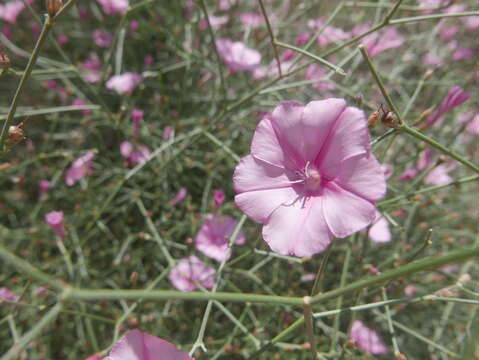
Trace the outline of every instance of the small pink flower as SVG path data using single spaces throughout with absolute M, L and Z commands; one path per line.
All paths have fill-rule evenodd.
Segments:
M 470 97 L 461 87 L 457 86 L 453 86 L 437 109 L 426 119 L 424 125 L 429 126 L 435 124 L 440 125 L 443 120 L 443 115 L 448 112 L 467 101 Z
M 167 141 L 172 139 L 174 136 L 174 128 L 171 126 L 168 125 L 163 128 L 163 139 Z
M 22 0 L 14 0 L 16 1 L 11 1 L 4 4 L 0 4 L 0 19 L 13 24 L 15 23 L 17 18 L 24 8 L 25 6 Z
M 424 170 L 432 165 L 432 158 L 433 152 L 431 149 L 427 149 L 422 152 L 421 153 L 416 165 L 417 170 L 421 171 Z
M 361 41 L 371 56 L 374 56 L 384 51 L 396 48 L 404 44 L 404 40 L 400 33 L 394 28 L 389 28 L 389 27 L 373 33 L 365 37 Z
M 74 161 L 69 169 L 66 173 L 65 177 L 65 181 L 68 186 L 72 186 L 78 181 L 87 175 L 92 174 L 91 165 L 92 160 L 96 153 L 89 151 L 84 155 Z
M 80 98 L 76 99 L 72 102 L 73 107 L 74 106 L 78 106 L 87 105 L 87 103 L 82 99 L 78 99 Z M 91 115 L 92 113 L 92 111 L 90 110 L 81 110 L 81 113 L 86 116 Z
M 205 255 L 220 262 L 228 260 L 231 255 L 231 251 L 228 247 L 228 241 L 238 223 L 238 222 L 229 216 L 220 216 L 208 214 L 195 239 L 195 247 Z M 244 244 L 245 240 L 243 232 L 240 232 L 236 238 L 235 243 L 238 244 Z
M 136 32 L 138 29 L 140 24 L 137 20 L 133 20 L 129 25 L 129 27 L 132 32 Z
M 65 236 L 65 229 L 63 219 L 64 219 L 64 215 L 63 211 L 51 211 L 45 215 L 45 222 L 50 226 L 57 236 L 58 236 L 63 239 Z
M 305 105 L 292 101 L 283 102 L 258 124 L 251 144 L 251 154 L 241 159 L 235 170 L 233 180 L 236 192 L 235 202 L 244 213 L 254 220 L 263 224 L 263 237 L 273 251 L 285 255 L 310 256 L 327 248 L 334 237 L 345 237 L 364 228 L 373 222 L 376 216 L 375 202 L 385 196 L 386 186 L 383 171 L 370 149 L 370 139 L 364 114 L 360 109 L 346 106 L 344 99 L 330 99 L 313 101 Z
M 388 354 L 388 349 L 384 343 L 380 335 L 373 330 L 365 326 L 361 320 L 357 320 L 353 322 L 351 329 L 350 337 L 354 344 L 360 349 L 370 354 L 375 355 Z
M 128 9 L 129 5 L 129 1 L 127 0 L 97 0 L 100 5 L 101 5 L 104 12 L 109 15 L 112 15 L 116 13 L 122 14 L 122 15 L 126 13 Z
M 299 46 L 305 45 L 308 41 L 310 37 L 310 36 L 309 32 L 303 32 L 299 34 L 296 39 L 296 45 Z
M 127 159 L 129 163 L 129 167 L 142 163 L 150 159 L 151 153 L 149 149 L 145 145 L 141 144 L 134 144 L 128 141 L 123 141 L 120 145 L 120 152 L 123 157 Z
M 80 64 L 84 71 L 82 75 L 83 79 L 89 83 L 93 83 L 97 82 L 101 80 L 101 74 L 102 68 L 100 60 L 97 54 L 92 52 L 84 63 Z
M 69 38 L 68 36 L 64 34 L 60 34 L 57 39 L 59 45 L 62 46 L 69 42 Z
M 374 242 L 379 243 L 389 242 L 391 239 L 391 233 L 389 227 L 389 223 L 386 218 L 377 211 L 375 221 L 369 230 L 368 235 L 370 239 Z
M 452 39 L 459 31 L 459 26 L 455 24 L 453 25 L 446 26 L 442 25 L 443 26 L 439 25 L 440 28 L 439 33 L 441 40 L 446 41 Z
M 439 67 L 443 66 L 444 62 L 442 58 L 440 57 L 435 53 L 431 51 L 430 51 L 424 55 L 422 59 L 423 64 L 429 66 Z
M 162 339 L 136 329 L 128 332 L 113 346 L 108 356 L 103 360 L 152 360 L 156 359 L 193 360 L 187 353 L 177 349 L 175 345 Z
M 109 32 L 105 30 L 99 29 L 98 29 L 94 31 L 93 32 L 92 36 L 94 41 L 97 46 L 106 48 L 110 46 L 113 40 L 113 35 Z
M 407 181 L 412 179 L 416 177 L 418 172 L 417 171 L 415 168 L 411 168 L 406 170 L 401 174 L 399 175 L 398 180 L 401 181 Z
M 468 60 L 474 57 L 474 51 L 472 50 L 473 49 L 461 47 L 463 48 L 456 49 L 452 56 L 452 58 L 455 62 L 456 61 Z
M 260 14 L 251 12 L 247 12 L 239 15 L 240 20 L 244 26 L 253 28 L 261 26 L 263 24 L 264 20 L 263 16 Z
M 215 270 L 211 267 L 206 266 L 201 260 L 194 255 L 189 256 L 191 257 L 181 259 L 171 271 L 169 275 L 169 279 L 175 288 L 183 292 L 198 290 L 198 284 L 206 288 L 211 289 L 215 283 Z
M 142 110 L 138 109 L 133 109 L 131 115 L 132 115 L 133 129 L 133 136 L 134 138 L 138 138 L 140 134 L 140 124 L 143 119 L 144 115 L 144 113 Z
M 331 83 L 326 79 L 323 79 L 326 77 L 327 73 L 322 67 L 316 64 L 312 64 L 308 66 L 305 75 L 306 79 L 311 80 L 319 80 L 315 83 L 311 85 L 320 91 L 325 92 L 335 89 L 335 85 Z
M 38 184 L 39 188 L 39 192 L 40 196 L 44 196 L 47 194 L 51 184 L 50 181 L 46 180 L 40 180 Z
M 468 17 L 464 17 L 463 20 L 465 22 L 467 30 L 474 30 L 479 28 L 479 16 L 466 16 Z
M 235 42 L 229 39 L 223 38 L 216 39 L 216 45 L 219 53 L 225 63 L 232 72 L 243 71 L 252 71 L 260 66 L 261 58 L 261 54 L 257 51 L 248 47 L 243 43 L 239 41 Z
M 301 276 L 300 281 L 302 282 L 306 282 L 313 281 L 315 278 L 315 274 L 313 273 L 307 273 L 302 275 Z
M 316 31 L 323 29 L 322 33 L 318 36 L 317 40 L 319 45 L 323 47 L 331 43 L 337 42 L 341 40 L 347 40 L 351 35 L 339 28 L 329 25 L 325 25 L 325 21 L 320 18 L 315 20 L 309 20 L 307 26 L 312 29 Z
M 430 184 L 435 186 L 448 184 L 454 180 L 449 176 L 448 172 L 452 170 L 456 165 L 454 161 L 449 163 L 441 164 L 437 166 L 427 174 L 424 180 L 425 183 Z
M 479 114 L 477 114 L 468 124 L 466 127 L 466 130 L 470 133 L 475 134 L 479 134 Z
M 178 191 L 178 192 L 175 197 L 171 200 L 169 204 L 172 206 L 174 206 L 176 205 L 185 199 L 187 194 L 187 189 L 183 187 Z
M 416 286 L 412 285 L 407 285 L 404 289 L 404 293 L 406 297 L 412 297 L 417 293 L 417 289 Z
M 225 194 L 223 190 L 222 189 L 218 189 L 213 191 L 213 196 L 215 204 L 215 205 L 218 209 L 223 203 L 225 199 Z
M 388 164 L 381 164 L 381 170 L 382 170 L 386 180 L 387 179 L 393 174 L 393 166 Z
M 153 64 L 154 60 L 154 58 L 150 55 L 146 55 L 144 59 L 144 63 L 145 67 L 149 67 Z
M 210 24 L 213 29 L 217 29 L 228 22 L 230 18 L 226 15 L 221 16 L 209 15 L 209 18 Z M 204 29 L 203 30 L 208 28 L 208 24 L 206 19 L 201 19 L 199 23 L 199 24 L 200 29 Z
M 0 287 L 0 304 L 2 304 L 2 300 L 8 301 L 11 302 L 19 302 L 20 298 L 20 297 L 16 295 L 9 289 L 5 287 Z
M 136 87 L 141 83 L 142 79 L 142 75 L 137 73 L 128 72 L 120 75 L 116 75 L 112 77 L 107 81 L 106 86 L 108 89 L 116 91 L 119 94 L 131 94 Z

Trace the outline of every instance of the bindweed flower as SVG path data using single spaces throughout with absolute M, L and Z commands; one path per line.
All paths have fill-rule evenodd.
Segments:
M 449 91 L 445 98 L 439 106 L 425 121 L 423 126 L 431 126 L 435 124 L 440 125 L 443 120 L 443 115 L 448 112 L 467 101 L 470 97 L 461 87 L 457 86 L 453 86 Z
M 169 279 L 174 287 L 178 290 L 186 292 L 198 289 L 198 284 L 205 288 L 212 288 L 215 283 L 215 270 L 211 267 L 206 266 L 201 260 L 194 255 L 191 255 L 190 257 L 182 259 L 176 265 L 170 272 Z
M 250 12 L 244 12 L 246 13 L 241 13 L 239 16 L 241 22 L 244 26 L 254 28 L 261 26 L 263 24 L 264 20 L 263 16 L 261 14 Z
M 106 14 L 111 15 L 118 13 L 124 15 L 128 9 L 129 5 L 129 1 L 127 0 L 97 0 Z
M 176 205 L 185 199 L 187 194 L 188 193 L 186 188 L 182 187 L 175 196 L 170 202 L 169 204 L 172 206 L 174 206 Z
M 97 82 L 101 80 L 101 74 L 102 68 L 100 60 L 97 54 L 92 52 L 87 60 L 80 65 L 84 71 L 82 78 L 89 83 L 93 83 Z
M 39 191 L 40 196 L 44 196 L 48 193 L 48 189 L 49 191 L 51 185 L 50 181 L 46 180 L 42 180 L 38 182 L 39 190 Z
M 308 66 L 305 75 L 306 79 L 311 80 L 319 80 L 311 85 L 320 91 L 325 92 L 335 89 L 335 85 L 330 82 L 326 79 L 327 73 L 324 69 L 316 64 L 312 64 Z
M 177 349 L 175 345 L 162 339 L 136 329 L 128 332 L 115 344 L 113 346 L 108 356 L 103 360 L 152 360 L 156 359 L 193 360 L 187 353 Z
M 65 236 L 65 229 L 63 219 L 64 221 L 64 215 L 63 211 L 51 211 L 45 215 L 45 222 L 50 226 L 57 236 L 58 236 L 63 239 Z
M 0 287 L 0 304 L 2 304 L 2 300 L 12 302 L 19 302 L 20 298 L 20 297 L 16 295 L 9 289 L 5 287 Z
M 96 153 L 89 151 L 84 155 L 74 161 L 71 166 L 67 171 L 65 175 L 65 181 L 68 186 L 72 186 L 78 181 L 87 175 L 92 173 L 91 167 L 91 163 Z
M 142 163 L 146 161 L 151 158 L 151 153 L 149 149 L 145 145 L 141 144 L 135 144 L 128 141 L 123 141 L 120 145 L 120 152 L 123 157 L 128 160 L 128 167 L 134 166 L 134 165 Z
M 260 66 L 261 58 L 261 54 L 256 50 L 250 48 L 240 41 L 235 42 L 229 39 L 223 38 L 216 39 L 216 44 L 219 54 L 225 63 L 232 72 L 243 71 L 252 71 Z
M 223 203 L 225 199 L 225 194 L 223 190 L 222 189 L 218 189 L 213 191 L 213 197 L 215 204 L 215 205 L 218 209 Z
M 119 94 L 131 94 L 136 87 L 141 83 L 142 79 L 142 75 L 137 73 L 128 72 L 120 75 L 116 75 L 112 77 L 107 81 L 106 86 L 108 89 L 116 91 Z
M 373 330 L 365 326 L 361 320 L 357 320 L 353 322 L 350 333 L 350 337 L 354 344 L 360 349 L 370 354 L 375 355 L 387 354 L 388 350 L 381 337 Z
M 285 255 L 310 256 L 326 249 L 334 237 L 345 237 L 368 226 L 376 219 L 375 202 L 384 196 L 386 189 L 384 174 L 379 163 L 370 151 L 370 139 L 364 113 L 357 108 L 347 107 L 344 99 L 330 99 L 311 102 L 305 105 L 292 101 L 284 102 L 277 106 L 269 117 L 263 118 L 256 128 L 251 147 L 251 154 L 241 159 L 235 170 L 233 179 L 236 192 L 235 202 L 244 213 L 254 220 L 263 224 L 263 237 L 273 251 Z
M 339 28 L 330 25 L 326 25 L 326 22 L 320 18 L 315 20 L 309 20 L 307 24 L 309 28 L 313 29 L 316 31 L 322 30 L 317 39 L 319 46 L 323 47 L 331 43 L 337 42 L 341 40 L 347 40 L 351 35 Z
M 79 99 L 75 99 L 72 103 L 73 106 L 80 106 L 87 105 L 87 102 L 82 99 L 78 98 Z M 81 113 L 86 116 L 91 115 L 92 113 L 92 111 L 88 109 L 84 109 L 86 110 L 81 110 Z
M 205 255 L 220 262 L 228 260 L 231 256 L 231 250 L 228 246 L 228 241 L 237 225 L 239 223 L 230 216 L 223 216 L 208 214 L 205 221 L 202 225 L 195 239 L 195 247 Z M 245 244 L 245 237 L 243 232 L 239 232 L 235 240 L 235 244 Z
M 97 46 L 107 48 L 112 44 L 113 38 L 113 34 L 105 30 L 98 29 L 94 31 L 93 30 L 92 36 L 94 41 Z
M 389 227 L 389 223 L 385 217 L 378 212 L 376 212 L 376 219 L 373 224 L 370 228 L 368 232 L 368 236 L 373 242 L 380 243 L 389 242 L 391 239 L 391 233 Z
M 386 28 L 379 31 L 370 34 L 361 39 L 361 42 L 370 55 L 374 56 L 382 52 L 399 47 L 404 44 L 404 39 L 398 31 L 394 28 Z M 366 25 L 360 25 L 352 29 L 352 34 L 355 36 L 361 34 L 370 29 L 370 26 Z
M 432 165 L 432 158 L 433 152 L 431 149 L 427 149 L 422 152 L 421 153 L 418 160 L 416 164 L 416 168 L 419 170 L 424 170 L 430 166 Z
M 23 1 L 21 0 L 13 0 L 15 1 L 11 1 L 4 4 L 0 4 L 0 19 L 13 24 L 15 23 L 17 18 L 23 10 L 25 6 Z
M 466 129 L 469 133 L 475 134 L 479 134 L 479 114 L 476 114 L 473 119 L 467 124 Z
M 221 16 L 209 15 L 209 21 L 212 28 L 213 29 L 218 29 L 229 21 L 229 17 L 226 15 Z M 203 30 L 208 28 L 208 24 L 206 19 L 201 19 L 199 23 L 199 25 L 200 29 L 204 29 Z
M 427 174 L 424 180 L 425 183 L 437 186 L 440 185 L 444 185 L 448 184 L 454 180 L 449 176 L 448 172 L 452 170 L 456 166 L 456 162 L 448 162 L 450 163 L 441 164 L 437 166 Z

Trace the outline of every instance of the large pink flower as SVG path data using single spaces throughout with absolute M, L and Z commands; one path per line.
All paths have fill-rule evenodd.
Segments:
M 260 66 L 261 58 L 261 54 L 257 50 L 247 47 L 244 43 L 237 41 L 235 42 L 229 39 L 223 38 L 216 39 L 216 44 L 219 54 L 228 67 L 232 72 L 243 71 L 252 71 Z
M 229 259 L 231 255 L 231 249 L 228 248 L 228 241 L 237 225 L 239 223 L 231 217 L 226 215 L 223 216 L 208 214 L 195 239 L 195 245 L 198 250 L 207 256 L 218 261 L 225 261 Z M 235 243 L 240 244 L 245 244 L 245 236 L 241 231 L 236 238 Z
M 305 105 L 292 101 L 282 103 L 274 109 L 270 117 L 264 118 L 257 126 L 251 146 L 251 154 L 243 158 L 235 169 L 233 182 L 237 193 L 235 201 L 239 208 L 255 221 L 264 224 L 263 237 L 273 251 L 283 254 L 293 254 L 297 256 L 309 256 L 322 251 L 331 243 L 333 237 L 345 237 L 364 228 L 375 220 L 375 202 L 384 196 L 386 188 L 384 174 L 379 163 L 370 151 L 370 140 L 364 113 L 357 108 L 347 107 L 344 99 L 330 99 L 311 102 Z
M 155 336 L 143 332 L 139 330 L 132 330 L 127 333 L 113 346 L 109 355 L 103 360 L 143 360 L 164 359 L 187 360 L 192 360 L 192 358 L 185 352 L 178 350 L 175 345 Z

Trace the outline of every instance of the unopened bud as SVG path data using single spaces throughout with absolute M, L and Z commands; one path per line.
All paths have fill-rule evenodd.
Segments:
M 396 353 L 395 356 L 396 360 L 407 360 L 407 358 L 404 354 L 400 353 Z
M 10 68 L 11 64 L 10 60 L 7 54 L 0 52 L 0 69 L 7 70 Z
M 427 70 L 424 76 L 424 79 L 427 80 L 433 75 L 434 71 L 435 70 L 430 69 L 428 70 Z
M 369 128 L 373 128 L 379 120 L 381 117 L 381 115 L 379 111 L 375 111 L 369 116 L 368 121 L 368 126 Z
M 23 129 L 23 123 L 19 125 L 10 126 L 8 132 L 8 143 L 11 145 L 15 145 L 26 139 L 24 130 Z
M 420 120 L 426 119 L 427 118 L 432 114 L 433 110 L 433 108 L 429 108 L 427 109 L 421 113 L 420 118 Z
M 47 11 L 50 17 L 54 17 L 62 7 L 63 5 L 63 1 L 61 0 L 46 0 L 46 5 Z

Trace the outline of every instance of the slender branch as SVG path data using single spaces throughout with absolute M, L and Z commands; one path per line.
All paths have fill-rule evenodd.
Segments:
M 390 19 L 389 23 L 394 25 L 396 24 L 400 24 L 421 21 L 439 19 L 453 17 L 473 16 L 477 16 L 479 15 L 479 11 L 468 11 L 470 12 L 465 12 L 449 13 L 445 14 L 445 13 L 420 16 L 403 18 L 391 20 Z
M 307 296 L 303 297 L 304 305 L 303 309 L 304 313 L 305 325 L 307 335 L 310 345 L 312 355 L 312 359 L 316 360 L 318 358 L 317 353 L 317 347 L 314 335 L 313 322 L 312 312 L 311 307 L 311 297 Z
M 272 45 L 274 50 L 274 53 L 278 69 L 279 78 L 282 78 L 282 73 L 281 64 L 277 47 L 277 45 L 279 45 L 276 41 L 270 24 L 269 19 L 262 0 L 258 0 L 258 1 L 260 5 L 262 14 L 265 20 L 270 39 Z

